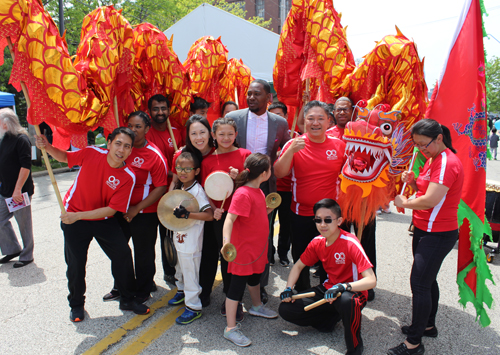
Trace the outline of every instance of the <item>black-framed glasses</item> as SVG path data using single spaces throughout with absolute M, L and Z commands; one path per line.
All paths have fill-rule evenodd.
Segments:
M 434 137 L 428 144 L 424 145 L 417 144 L 413 141 L 414 146 L 419 149 L 421 150 L 422 149 L 427 149 L 428 147 L 437 137 Z
M 321 224 L 323 221 L 326 224 L 331 224 L 333 221 L 338 219 L 339 218 L 332 219 L 331 217 L 327 217 L 323 219 L 319 218 L 320 217 L 316 217 L 312 220 L 317 224 Z
M 346 112 L 346 113 L 350 111 L 351 110 L 353 109 L 351 108 L 337 108 L 333 111 L 337 113 Z
M 183 172 L 189 173 L 191 172 L 196 168 L 192 167 L 185 167 L 183 168 L 178 166 L 174 168 L 176 169 L 175 170 L 179 173 L 185 171 Z

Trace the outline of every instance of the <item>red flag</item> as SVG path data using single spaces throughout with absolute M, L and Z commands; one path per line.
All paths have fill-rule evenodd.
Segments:
M 426 117 L 435 119 L 450 129 L 454 146 L 463 165 L 465 176 L 461 202 L 458 210 L 460 228 L 459 241 L 457 282 L 459 287 L 460 303 L 465 307 L 468 302 L 473 302 L 482 327 L 489 325 L 490 321 L 485 309 L 484 304 L 491 308 L 492 296 L 485 283 L 486 279 L 493 281 L 482 246 L 483 233 L 489 228 L 484 218 L 485 202 L 487 132 L 485 70 L 481 0 L 466 0 L 443 70 L 434 90 L 431 101 L 426 113 Z

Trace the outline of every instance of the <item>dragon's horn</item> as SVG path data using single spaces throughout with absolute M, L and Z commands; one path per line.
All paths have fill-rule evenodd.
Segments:
M 380 83 L 377 88 L 374 96 L 369 100 L 368 99 L 367 108 L 370 110 L 383 101 L 385 97 L 384 90 L 384 79 L 382 75 Z
M 403 87 L 402 90 L 402 96 L 400 100 L 393 106 L 392 111 L 402 111 L 402 110 L 407 103 L 410 97 L 410 89 L 408 89 L 412 86 L 412 82 L 410 82 L 409 85 Z

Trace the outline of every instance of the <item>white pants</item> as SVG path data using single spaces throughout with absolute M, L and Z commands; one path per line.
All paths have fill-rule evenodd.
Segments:
M 201 311 L 202 305 L 199 296 L 202 289 L 199 283 L 199 272 L 201 257 L 201 252 L 195 253 L 185 253 L 177 251 L 178 260 L 175 277 L 177 280 L 176 285 L 179 291 L 184 291 L 185 297 L 185 305 L 192 310 Z

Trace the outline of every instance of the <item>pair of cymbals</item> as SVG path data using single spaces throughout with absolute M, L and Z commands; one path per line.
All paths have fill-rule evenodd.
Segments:
M 195 197 L 191 194 L 183 190 L 173 190 L 164 195 L 159 202 L 157 212 L 160 222 L 168 229 L 174 231 L 185 231 L 194 225 L 197 221 L 193 219 L 177 218 L 173 213 L 175 208 L 182 204 L 189 212 L 199 212 L 199 205 Z

